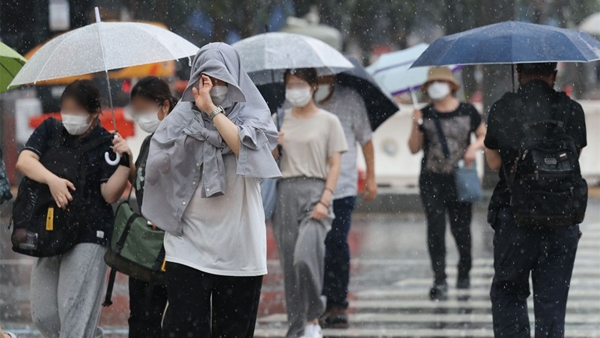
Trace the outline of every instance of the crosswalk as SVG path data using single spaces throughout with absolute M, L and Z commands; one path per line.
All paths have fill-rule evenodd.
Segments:
M 430 278 L 411 277 L 403 279 L 386 286 L 361 290 L 353 293 L 349 308 L 351 325 L 347 330 L 324 330 L 324 337 L 417 337 L 423 338 L 434 337 L 465 337 L 478 338 L 493 337 L 491 307 L 489 296 L 489 289 L 493 272 L 493 260 L 489 258 L 479 258 L 474 260 L 472 272 L 472 288 L 467 291 L 450 289 L 448 301 L 433 302 L 428 299 L 427 291 L 431 282 Z M 570 291 L 566 321 L 566 336 L 574 338 L 589 338 L 600 337 L 600 224 L 586 224 L 581 226 L 584 234 L 580 241 Z M 284 313 L 273 313 L 259 318 L 255 337 L 284 337 L 286 329 L 286 317 Z M 360 262 L 361 266 L 380 265 L 382 269 L 393 264 L 416 265 L 409 260 L 387 261 L 365 260 Z M 455 272 L 448 268 L 449 281 L 455 279 Z M 533 322 L 533 304 L 529 298 L 530 318 Z

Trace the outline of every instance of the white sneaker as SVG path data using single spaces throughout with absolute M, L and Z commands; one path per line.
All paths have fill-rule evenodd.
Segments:
M 303 338 L 323 338 L 321 327 L 317 324 L 310 324 L 305 327 Z

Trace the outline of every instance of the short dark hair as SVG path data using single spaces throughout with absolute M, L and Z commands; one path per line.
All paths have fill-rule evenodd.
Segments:
M 66 87 L 61 96 L 61 104 L 68 98 L 73 99 L 76 103 L 82 107 L 90 114 L 101 113 L 101 97 L 100 92 L 96 85 L 90 80 L 75 80 Z
M 555 72 L 557 67 L 557 63 L 525 63 L 521 64 L 517 64 L 517 72 L 522 74 L 529 75 L 533 75 L 550 76 Z
M 165 81 L 154 76 L 148 76 L 141 79 L 136 83 L 131 92 L 131 99 L 138 97 L 142 97 L 152 101 L 154 101 L 161 105 L 163 104 L 166 99 L 170 104 L 169 112 L 173 110 L 176 101 L 171 92 L 169 85 Z
M 299 68 L 297 69 L 289 69 L 285 71 L 284 76 L 284 82 L 287 83 L 287 80 L 290 75 L 293 75 L 298 77 L 309 83 L 310 87 L 314 87 L 318 85 L 318 77 L 317 72 L 315 68 Z

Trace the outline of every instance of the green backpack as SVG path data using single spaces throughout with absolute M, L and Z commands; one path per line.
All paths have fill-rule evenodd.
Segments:
M 111 269 L 104 306 L 108 306 L 112 304 L 111 298 L 117 271 L 136 279 L 155 284 L 165 285 L 165 252 L 163 242 L 165 233 L 162 229 L 153 228 L 149 222 L 142 216 L 134 212 L 128 200 L 118 206 L 115 217 L 114 231 L 109 248 L 105 256 L 105 262 Z

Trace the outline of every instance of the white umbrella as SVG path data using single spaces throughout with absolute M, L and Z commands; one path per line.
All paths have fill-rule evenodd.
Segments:
M 240 41 L 232 45 L 240 55 L 243 67 L 251 77 L 255 84 L 259 85 L 283 81 L 283 74 L 286 69 L 303 68 L 316 68 L 320 75 L 336 74 L 355 67 L 342 54 L 327 44 L 314 38 L 297 34 L 289 33 L 274 32 L 257 35 Z
M 108 84 L 108 71 L 121 68 L 145 64 L 161 62 L 189 57 L 197 53 L 198 47 L 176 34 L 164 29 L 149 24 L 125 22 L 101 22 L 98 8 L 96 8 L 96 23 L 65 33 L 53 39 L 38 50 L 18 73 L 11 83 L 9 87 L 47 80 L 105 71 Z M 113 117 L 113 124 L 116 131 L 116 125 L 111 93 L 109 84 L 109 99 Z
M 429 69 L 429 67 L 410 68 L 411 66 L 428 47 L 428 44 L 422 43 L 413 47 L 398 51 L 381 55 L 379 59 L 366 69 L 373 77 L 379 85 L 391 95 L 396 95 L 407 92 L 413 94 L 415 90 L 419 89 L 426 80 Z M 450 66 L 453 71 L 457 70 L 458 66 Z
M 581 22 L 581 23 L 578 28 L 582 31 L 594 35 L 600 35 L 600 13 L 596 13 L 589 16 Z

